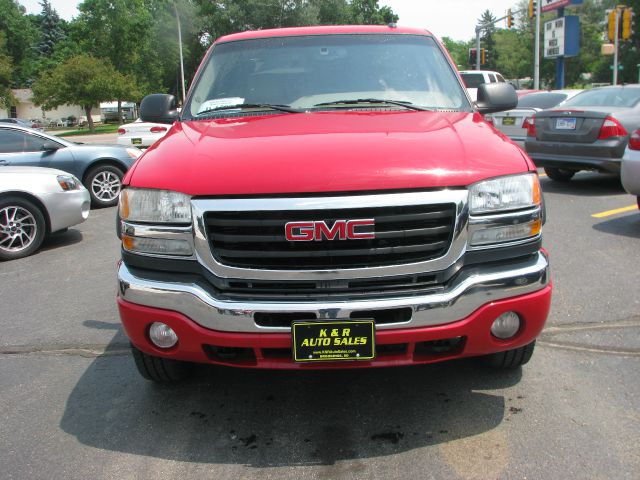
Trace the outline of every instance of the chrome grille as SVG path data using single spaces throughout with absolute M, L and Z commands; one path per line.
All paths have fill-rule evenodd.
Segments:
M 402 264 L 427 261 L 443 256 L 447 251 L 452 240 L 456 211 L 455 203 L 436 204 L 307 210 L 208 211 L 203 215 L 212 253 L 215 259 L 222 264 L 236 267 L 257 269 L 292 270 L 371 267 Z M 296 242 L 288 241 L 285 237 L 285 223 L 300 221 L 322 221 L 329 225 L 340 219 L 365 219 L 375 219 L 375 238 L 367 239 Z

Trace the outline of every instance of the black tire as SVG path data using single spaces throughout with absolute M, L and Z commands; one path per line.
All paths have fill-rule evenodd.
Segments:
M 121 169 L 112 165 L 102 164 L 91 169 L 86 175 L 84 184 L 90 194 L 92 207 L 108 207 L 116 205 L 118 201 L 118 197 L 122 186 L 122 180 L 124 173 Z
M 559 168 L 545 167 L 544 170 L 547 176 L 551 179 L 555 181 L 568 182 L 577 172 L 572 170 L 562 169 Z
M 25 257 L 34 253 L 41 245 L 45 237 L 46 225 L 44 214 L 39 207 L 30 201 L 20 197 L 5 197 L 0 200 L 0 260 L 11 260 Z M 21 237 L 16 237 L 17 233 L 21 233 Z
M 535 346 L 535 341 L 522 347 L 493 354 L 483 357 L 483 359 L 488 366 L 497 369 L 514 369 L 526 364 L 531 358 L 533 354 Z
M 166 384 L 178 382 L 188 377 L 192 371 L 191 364 L 187 362 L 183 362 L 149 355 L 139 350 L 135 346 L 131 345 L 132 354 L 138 371 L 145 379 L 159 383 Z

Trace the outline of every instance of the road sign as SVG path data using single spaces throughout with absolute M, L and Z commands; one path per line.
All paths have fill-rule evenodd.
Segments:
M 544 58 L 552 58 L 576 56 L 579 52 L 579 40 L 580 36 L 579 17 L 574 16 L 561 17 L 544 23 Z
M 583 0 L 541 0 L 541 11 L 546 12 L 573 5 L 578 5 L 583 3 Z

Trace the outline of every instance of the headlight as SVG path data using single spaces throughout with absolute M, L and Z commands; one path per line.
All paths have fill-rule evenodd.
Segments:
M 76 190 L 80 188 L 81 183 L 75 176 L 71 175 L 57 175 L 57 181 L 62 189 L 66 191 Z
M 471 186 L 469 192 L 470 215 L 490 213 L 520 209 L 540 205 L 540 186 L 537 174 L 533 173 L 507 176 L 479 182 Z
M 177 192 L 165 190 L 139 189 L 135 188 L 126 188 L 121 191 L 120 197 L 119 210 L 120 216 L 123 221 L 153 223 L 163 223 L 184 224 L 191 223 L 191 214 L 190 197 L 185 194 Z

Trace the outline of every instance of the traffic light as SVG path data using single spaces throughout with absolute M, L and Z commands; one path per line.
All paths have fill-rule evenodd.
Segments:
M 633 21 L 634 13 L 632 8 L 626 7 L 622 13 L 622 34 L 621 36 L 622 40 L 628 40 L 634 34 L 633 27 Z
M 513 17 L 511 9 L 508 9 L 507 14 L 507 27 L 510 28 L 513 26 Z
M 536 0 L 529 0 L 529 6 L 528 8 L 529 18 L 534 18 L 536 11 Z
M 481 48 L 481 65 L 487 64 L 486 63 L 486 62 L 488 58 L 488 53 L 489 53 L 485 48 Z
M 468 58 L 469 56 L 469 64 L 473 66 L 474 65 L 476 65 L 477 58 L 476 49 L 474 48 L 470 48 L 468 54 L 469 52 Z
M 616 9 L 606 10 L 607 24 L 607 35 L 610 42 L 614 42 L 616 34 L 616 21 L 617 11 Z

